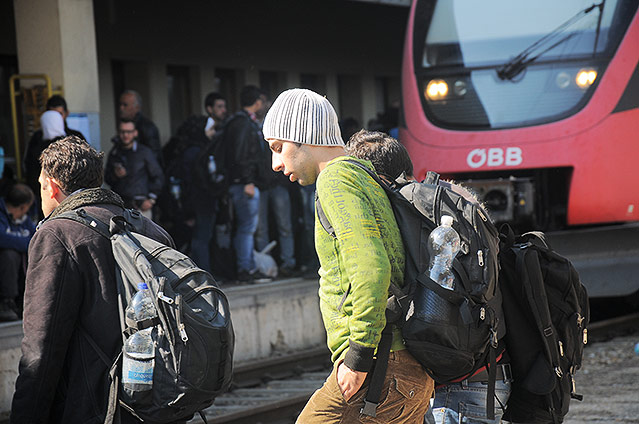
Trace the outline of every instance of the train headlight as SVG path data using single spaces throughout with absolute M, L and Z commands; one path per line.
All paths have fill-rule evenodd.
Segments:
M 425 92 L 426 98 L 429 100 L 440 100 L 445 99 L 448 93 L 448 84 L 443 80 L 437 79 L 435 80 L 431 80 L 427 85 Z
M 597 77 L 597 72 L 593 69 L 583 69 L 578 72 L 575 80 L 578 86 L 583 89 L 587 88 L 593 84 Z
M 466 94 L 468 90 L 465 82 L 461 80 L 457 80 L 454 84 L 453 89 L 454 93 L 459 97 L 462 97 Z
M 567 72 L 562 71 L 558 74 L 556 78 L 556 82 L 557 86 L 561 89 L 565 89 L 566 88 L 570 85 L 571 77 Z

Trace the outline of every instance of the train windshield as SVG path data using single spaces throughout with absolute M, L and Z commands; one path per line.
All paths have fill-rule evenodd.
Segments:
M 422 0 L 416 6 L 414 42 L 416 71 L 426 112 L 431 120 L 443 126 L 458 128 L 504 128 L 538 124 L 561 119 L 581 109 L 589 97 L 619 45 L 636 10 L 639 2 L 632 0 L 543 0 L 532 2 L 523 2 L 508 0 L 446 0 L 434 1 Z

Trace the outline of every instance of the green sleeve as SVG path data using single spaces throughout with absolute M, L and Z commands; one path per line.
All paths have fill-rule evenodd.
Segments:
M 340 165 L 327 167 L 318 182 L 317 191 L 323 210 L 336 232 L 338 256 L 340 267 L 350 285 L 349 300 L 353 307 L 348 321 L 349 331 L 349 348 L 346 354 L 345 363 L 349 368 L 367 372 L 372 364 L 372 359 L 385 325 L 385 310 L 391 276 L 391 266 L 389 257 L 381 237 L 380 227 L 374 212 L 378 208 L 383 207 L 386 196 L 382 190 L 375 190 L 377 184 L 362 170 L 351 171 L 356 165 Z

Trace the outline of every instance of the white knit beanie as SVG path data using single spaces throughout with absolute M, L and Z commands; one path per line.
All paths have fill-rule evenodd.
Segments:
M 311 90 L 295 88 L 282 92 L 273 103 L 264 120 L 263 127 L 263 132 L 265 140 L 271 140 L 275 139 L 313 145 L 326 146 L 344 146 L 336 112 L 328 100 Z

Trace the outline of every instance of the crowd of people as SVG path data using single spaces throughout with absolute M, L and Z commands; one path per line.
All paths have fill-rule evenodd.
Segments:
M 216 92 L 209 93 L 204 100 L 205 114 L 189 116 L 162 148 L 158 126 L 142 113 L 142 98 L 135 90 L 126 90 L 119 95 L 117 129 L 106 157 L 103 182 L 121 197 L 126 207 L 136 209 L 168 230 L 180 250 L 187 254 L 202 268 L 210 272 L 223 284 L 267 282 L 274 277 L 315 276 L 319 265 L 313 242 L 315 185 L 302 186 L 292 183 L 288 177 L 271 170 L 271 155 L 262 133 L 262 124 L 271 102 L 267 94 L 256 86 L 248 85 L 240 93 L 240 110 L 230 114 L 225 97 Z M 20 318 L 27 245 L 34 232 L 35 223 L 42 219 L 40 185 L 38 181 L 41 169 L 40 154 L 53 142 L 71 135 L 85 141 L 84 135 L 68 126 L 66 120 L 69 114 L 65 99 L 58 94 L 48 98 L 45 111 L 40 118 L 40 127 L 31 137 L 26 147 L 23 162 L 25 184 L 16 184 L 13 178 L 4 178 L 0 206 L 1 255 L 9 263 L 0 276 L 0 321 L 10 321 Z M 254 255 L 266 250 L 274 257 L 278 266 L 277 274 L 261 269 Z M 349 137 L 361 127 L 352 117 L 339 122 L 344 137 Z M 376 128 L 388 120 L 381 115 L 370 123 Z
M 5 320 L 16 319 L 19 312 L 24 313 L 22 356 L 12 407 L 11 422 L 60 422 L 101 421 L 106 410 L 108 361 L 101 361 L 85 339 L 95 340 L 102 351 L 115 358 L 122 345 L 117 318 L 113 255 L 106 238 L 74 221 L 52 219 L 65 212 L 82 208 L 106 221 L 127 207 L 138 209 L 143 216 L 144 234 L 167 245 L 185 249 L 198 264 L 216 274 L 222 251 L 235 259 L 233 281 L 256 282 L 268 279 L 257 267 L 255 254 L 274 234 L 280 245 L 278 260 L 282 274 L 291 275 L 309 256 L 301 256 L 295 232 L 296 219 L 307 241 L 314 240 L 319 280 L 319 302 L 334 366 L 323 387 L 315 392 L 298 418 L 298 423 L 367 422 L 361 404 L 366 405 L 385 323 L 386 302 L 390 285 L 404 286 L 405 252 L 397 223 L 385 191 L 362 169 L 346 160 L 353 157 L 388 181 L 412 178 L 412 163 L 404 147 L 387 134 L 362 130 L 354 133 L 346 145 L 333 107 L 327 99 L 307 89 L 286 90 L 270 105 L 266 94 L 255 86 L 246 86 L 241 93 L 241 110 L 227 118 L 226 99 L 214 92 L 205 99 L 206 116 L 191 116 L 167 145 L 159 151 L 156 126 L 142 115 L 139 94 L 128 90 L 121 95 L 118 131 L 104 168 L 104 154 L 96 151 L 79 135 L 66 135 L 63 112 L 44 120 L 42 134 L 30 143 L 27 157 L 38 157 L 37 197 L 28 185 L 17 183 L 8 188 L 0 205 L 1 303 L 17 316 L 0 315 Z M 458 382 L 439 387 L 407 350 L 399 330 L 392 331 L 389 358 L 382 385 L 384 397 L 374 404 L 375 422 L 448 422 L 464 415 L 464 422 L 500 422 L 497 407 L 495 420 L 471 419 L 460 408 L 466 404 L 485 411 L 486 370 Z M 333 231 L 314 231 L 314 198 L 320 203 Z M 501 406 L 506 402 L 510 388 L 507 375 L 495 392 Z M 36 231 L 28 213 L 37 205 L 44 217 Z M 15 306 L 26 267 L 24 312 Z M 132 416 L 121 409 L 121 422 L 135 422 Z M 58 132 L 44 128 L 50 118 Z M 101 187 L 106 181 L 111 190 Z

